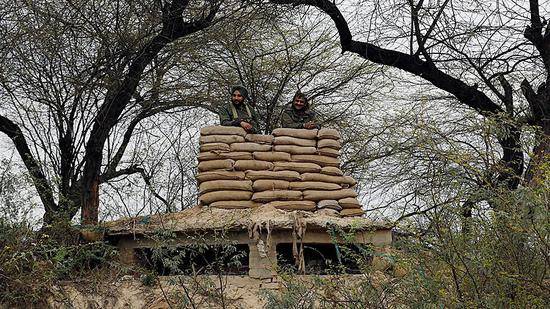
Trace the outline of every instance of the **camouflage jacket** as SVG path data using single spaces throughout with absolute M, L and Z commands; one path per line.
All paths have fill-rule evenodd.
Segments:
M 258 133 L 260 132 L 257 119 L 258 119 L 257 114 L 254 108 L 244 102 L 238 105 L 234 105 L 234 104 L 230 102 L 223 105 L 218 109 L 218 113 L 220 120 L 220 124 L 224 126 L 232 126 L 241 127 L 240 123 L 243 121 L 250 123 L 252 126 L 252 131 L 249 133 Z
M 297 110 L 294 108 L 292 102 L 286 105 L 281 117 L 281 127 L 286 128 L 304 128 L 304 124 L 311 121 L 316 122 L 315 112 L 309 109 L 303 110 Z M 318 129 L 320 128 L 320 124 L 316 124 Z

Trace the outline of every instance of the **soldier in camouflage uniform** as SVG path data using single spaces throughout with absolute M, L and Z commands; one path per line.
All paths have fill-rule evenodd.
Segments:
M 219 108 L 218 113 L 220 120 L 220 124 L 224 126 L 232 126 L 241 127 L 249 133 L 259 133 L 259 129 L 256 112 L 253 107 L 248 104 L 248 92 L 246 88 L 242 86 L 231 86 L 231 102 L 223 105 Z
M 320 125 L 316 123 L 315 116 L 315 112 L 309 109 L 309 103 L 307 97 L 299 91 L 295 94 L 292 102 L 286 105 L 281 117 L 281 126 L 285 128 L 308 129 L 319 129 Z

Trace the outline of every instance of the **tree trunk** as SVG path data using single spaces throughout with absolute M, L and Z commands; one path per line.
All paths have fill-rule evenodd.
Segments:
M 120 84 L 107 91 L 106 97 L 94 121 L 90 136 L 85 148 L 85 162 L 83 170 L 81 194 L 82 224 L 96 225 L 98 221 L 100 177 L 104 146 L 110 131 L 117 123 L 121 114 L 131 99 L 141 79 L 145 69 L 165 46 L 175 40 L 208 27 L 214 18 L 219 8 L 219 4 L 212 6 L 208 15 L 203 15 L 201 19 L 188 22 L 184 22 L 183 11 L 187 8 L 188 2 L 183 0 L 174 0 L 163 12 L 163 27 L 159 34 L 154 37 L 137 52 L 136 57 L 129 66 L 128 70 Z
M 107 137 L 108 131 L 102 130 L 104 121 L 96 120 L 89 140 L 86 148 L 87 152 L 85 158 L 85 163 L 83 173 L 81 180 L 80 204 L 81 208 L 81 225 L 94 225 L 98 223 L 99 201 L 99 190 L 102 155 L 103 143 Z
M 95 177 L 95 178 L 91 180 L 88 187 L 84 191 L 85 193 L 82 199 L 81 222 L 82 225 L 92 225 L 97 224 L 98 220 L 99 198 L 99 177 Z
M 541 185 L 550 172 L 548 166 L 544 166 L 550 162 L 550 119 L 544 119 L 542 125 L 542 132 L 539 138 L 539 142 L 533 149 L 533 156 L 529 164 L 526 174 L 526 184 L 531 187 L 536 187 Z

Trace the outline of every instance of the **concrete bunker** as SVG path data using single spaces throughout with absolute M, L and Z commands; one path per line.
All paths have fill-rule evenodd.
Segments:
M 180 212 L 123 219 L 107 223 L 106 238 L 119 247 L 121 261 L 128 264 L 141 265 L 162 276 L 181 275 L 209 276 L 219 274 L 226 275 L 228 284 L 249 294 L 260 289 L 281 289 L 278 275 L 288 271 L 301 275 L 333 275 L 344 274 L 353 276 L 362 272 L 358 259 L 376 266 L 376 258 L 392 244 L 391 226 L 384 222 L 375 222 L 362 216 L 364 211 L 356 198 L 355 181 L 340 170 L 340 134 L 335 130 L 275 129 L 272 135 L 247 134 L 242 128 L 213 126 L 201 129 L 199 161 L 197 179 L 199 192 L 198 205 Z M 162 257 L 173 261 L 162 264 Z M 351 253 L 354 258 L 346 257 L 345 252 Z
M 180 253 L 193 248 L 197 243 L 205 249 L 203 256 L 229 258 L 218 253 L 226 246 L 233 246 L 235 255 L 240 254 L 240 266 L 216 269 L 228 275 L 248 276 L 252 278 L 261 279 L 276 277 L 281 267 L 292 267 L 297 274 L 327 274 L 326 263 L 336 266 L 338 260 L 337 251 L 347 246 L 355 249 L 357 253 L 367 252 L 366 246 L 374 252 L 382 250 L 390 245 L 392 240 L 391 227 L 386 224 L 359 217 L 337 217 L 320 213 L 301 211 L 285 211 L 269 206 L 246 209 L 222 209 L 198 206 L 177 213 L 125 219 L 108 223 L 107 238 L 117 245 L 120 251 L 120 258 L 124 263 L 143 265 L 144 254 L 151 254 L 151 250 L 165 247 Z M 162 243 L 157 235 L 163 231 L 168 231 L 173 234 L 168 243 Z M 161 275 L 175 274 L 154 263 L 149 264 Z M 348 273 L 359 273 L 358 267 L 343 263 L 339 265 L 349 268 Z M 205 266 L 189 258 L 187 263 Z M 212 274 L 212 272 L 198 271 L 194 274 Z M 345 234 L 347 239 L 342 238 L 340 232 Z

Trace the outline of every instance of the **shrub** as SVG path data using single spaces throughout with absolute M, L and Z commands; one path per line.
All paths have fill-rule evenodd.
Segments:
M 13 224 L 1 219 L 0 221 L 0 304 L 24 306 L 22 305 L 38 305 L 45 299 L 53 285 L 61 280 L 68 280 L 82 277 L 97 269 L 110 260 L 116 253 L 115 249 L 111 246 L 101 242 L 83 244 L 78 242 L 78 232 L 73 227 L 67 226 L 49 227 L 48 231 L 38 232 L 32 230 L 29 225 L 22 223 Z M 53 237 L 63 235 L 63 237 Z

